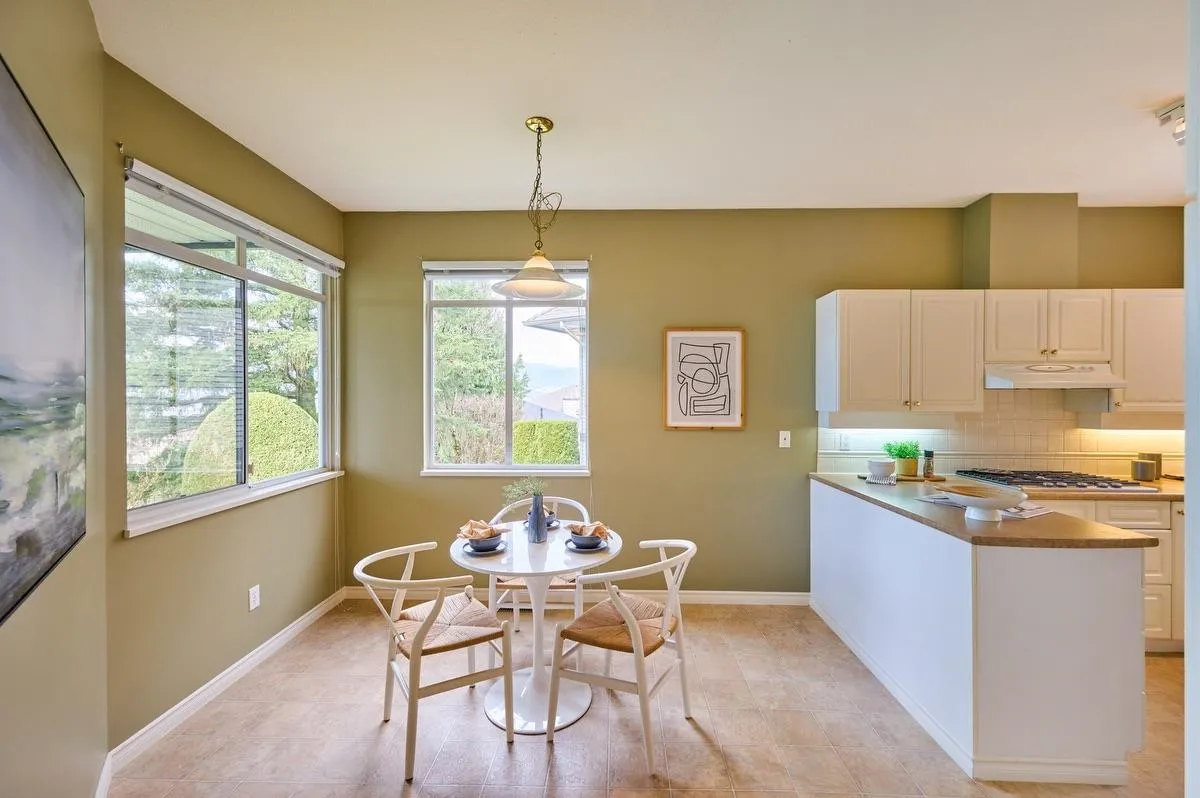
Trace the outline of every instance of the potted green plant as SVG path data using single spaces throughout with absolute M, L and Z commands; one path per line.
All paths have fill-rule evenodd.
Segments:
M 543 501 L 546 487 L 545 481 L 538 477 L 529 476 L 518 479 L 502 488 L 502 493 L 506 502 L 510 504 L 528 498 L 532 500 L 526 523 L 530 543 L 541 543 L 547 540 L 547 531 L 550 520 L 545 513 Z
M 915 441 L 896 441 L 884 443 L 883 448 L 886 453 L 896 461 L 896 470 L 897 476 L 916 476 L 921 449 L 919 442 Z

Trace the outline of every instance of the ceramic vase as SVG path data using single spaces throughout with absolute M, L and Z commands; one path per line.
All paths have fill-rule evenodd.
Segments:
M 547 520 L 544 510 L 542 495 L 533 495 L 531 505 L 526 526 L 530 543 L 544 543 L 547 539 Z

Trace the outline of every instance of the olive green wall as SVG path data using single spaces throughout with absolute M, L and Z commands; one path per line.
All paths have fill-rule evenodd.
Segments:
M 334 592 L 335 482 L 328 482 L 132 539 L 122 538 L 119 523 L 109 530 L 107 559 L 108 601 L 109 744 L 115 746 Z M 114 142 L 123 141 L 129 154 L 333 254 L 341 255 L 341 215 L 333 208 L 117 62 L 106 58 L 104 77 L 105 258 L 110 277 L 106 308 L 114 322 L 108 338 L 110 401 L 109 428 L 114 441 L 124 441 L 122 251 L 123 234 L 122 161 Z M 111 473 L 124 473 L 124 445 L 112 446 L 106 462 Z M 247 611 L 247 589 L 254 584 L 262 585 L 262 606 L 253 613 Z M 123 480 L 111 491 L 110 499 L 119 509 L 125 505 Z
M 816 439 L 813 388 L 814 299 L 832 289 L 858 287 L 953 288 L 961 284 L 961 209 L 647 212 L 564 212 L 546 241 L 552 258 L 591 258 L 589 331 L 591 479 L 552 479 L 552 489 L 581 500 L 631 540 L 680 536 L 695 539 L 701 547 L 685 587 L 716 590 L 806 591 L 808 587 L 808 511 L 806 473 L 814 469 Z M 367 552 L 430 538 L 449 545 L 456 527 L 469 517 L 488 517 L 501 505 L 500 478 L 422 477 L 422 259 L 516 259 L 529 250 L 530 231 L 524 213 L 375 214 L 346 214 L 345 460 L 347 469 L 347 568 Z M 747 330 L 747 403 L 745 431 L 664 431 L 662 424 L 661 349 L 663 327 L 674 325 L 733 325 Z M 425 574 L 451 571 L 444 548 L 425 557 Z M 777 431 L 793 429 L 793 449 L 778 449 Z M 621 555 L 623 565 L 643 559 L 639 551 Z
M 1118 207 L 1096 208 L 1079 208 L 1079 288 L 1183 287 L 1183 207 Z
M 106 504 L 105 452 L 121 444 L 104 425 L 106 381 L 103 347 L 88 346 L 87 535 L 0 628 L 0 795 L 24 798 L 57 798 L 92 795 L 108 748 L 106 730 L 105 536 L 118 516 Z M 102 267 L 101 127 L 102 123 L 101 47 L 87 0 L 0 0 L 0 51 L 65 158 L 86 196 L 86 215 L 89 342 L 101 341 L 109 320 L 100 301 L 106 282 Z
M 1001 194 L 989 194 L 964 211 L 964 250 L 963 270 L 964 288 L 1052 288 L 1077 287 L 1080 238 L 1078 201 L 1075 194 Z

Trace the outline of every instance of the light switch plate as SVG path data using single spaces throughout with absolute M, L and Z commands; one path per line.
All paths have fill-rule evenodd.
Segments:
M 789 430 L 781 430 L 779 433 L 779 448 L 791 448 L 791 434 Z
M 254 585 L 248 590 L 249 611 L 255 611 L 260 605 L 261 594 L 259 585 Z

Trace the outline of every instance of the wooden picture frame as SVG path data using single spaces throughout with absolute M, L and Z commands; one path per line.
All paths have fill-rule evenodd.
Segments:
M 663 410 L 664 428 L 671 430 L 742 430 L 745 424 L 746 382 L 745 374 L 746 334 L 744 329 L 735 327 L 666 327 L 663 339 Z

